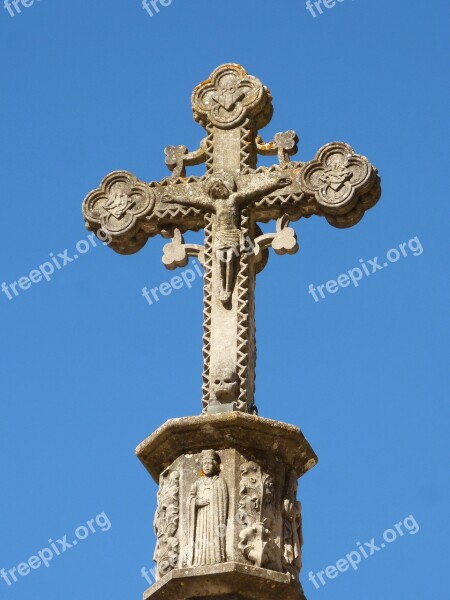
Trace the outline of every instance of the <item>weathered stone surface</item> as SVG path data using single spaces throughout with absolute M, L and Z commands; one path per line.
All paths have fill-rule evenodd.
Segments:
M 157 483 L 160 474 L 182 454 L 198 453 L 205 449 L 222 450 L 228 448 L 250 448 L 256 451 L 269 452 L 277 456 L 292 468 L 299 477 L 317 464 L 317 457 L 301 431 L 295 426 L 239 412 L 183 418 L 170 420 L 157 430 L 137 447 L 136 454 Z
M 301 567 L 302 537 L 301 506 L 297 499 L 297 479 L 316 464 L 317 458 L 299 429 L 290 425 L 239 412 L 185 418 L 168 421 L 137 448 L 137 455 L 160 486 L 155 529 L 158 539 L 158 547 L 155 555 L 158 576 L 165 578 L 169 572 L 185 569 L 187 574 L 201 567 L 212 566 L 219 567 L 230 562 L 259 568 L 273 579 L 275 573 L 282 574 L 286 581 L 298 581 Z M 191 595 L 185 597 L 195 597 L 189 586 L 195 585 L 189 577 L 184 584 Z M 160 531 L 169 531 L 168 538 L 160 536 Z
M 266 265 L 270 246 L 278 254 L 294 254 L 298 249 L 295 231 L 288 225 L 302 217 L 323 216 L 335 227 L 349 227 L 355 224 L 380 197 L 380 182 L 377 171 L 365 157 L 359 155 L 347 144 L 336 142 L 324 146 L 310 163 L 291 162 L 291 156 L 297 152 L 298 137 L 294 130 L 277 133 L 272 141 L 264 142 L 257 132 L 271 120 L 273 111 L 271 94 L 267 87 L 237 64 L 226 64 L 216 69 L 207 80 L 197 85 L 192 96 L 194 119 L 205 129 L 206 136 L 192 153 L 185 145 L 167 146 L 164 159 L 172 174 L 161 181 L 139 182 L 132 174 L 122 171 L 109 174 L 99 188 L 88 195 L 82 206 L 87 228 L 96 232 L 103 228 L 111 232 L 111 247 L 118 252 L 128 254 L 138 251 L 149 238 L 158 234 L 173 240 L 164 247 L 163 262 L 169 270 L 186 265 L 190 256 L 196 256 L 204 268 L 204 360 L 202 402 L 204 413 L 238 411 L 255 413 L 254 399 L 256 352 L 255 348 L 254 299 L 256 276 Z M 205 229 L 205 245 L 184 243 L 183 232 Z M 224 375 L 238 387 L 232 393 L 218 395 L 215 381 Z M 278 165 L 257 168 L 258 155 L 278 156 Z M 200 177 L 186 177 L 186 167 L 205 163 L 206 173 Z M 263 235 L 257 223 L 277 220 L 276 232 Z
M 144 600 L 232 600 L 236 598 L 244 600 L 306 600 L 302 589 L 299 583 L 292 581 L 288 575 L 269 571 L 256 567 L 231 562 L 212 567 L 198 567 L 194 569 L 176 569 L 170 573 L 144 593 Z M 236 589 L 239 593 L 236 597 Z
M 170 270 L 187 265 L 190 257 L 196 257 L 204 269 L 204 303 L 202 416 L 168 421 L 137 448 L 137 455 L 154 479 L 159 482 L 158 505 L 155 517 L 157 582 L 143 597 L 148 600 L 305 600 L 299 579 L 302 562 L 302 511 L 297 496 L 298 479 L 318 462 L 315 454 L 299 428 L 258 417 L 254 400 L 256 356 L 254 306 L 256 275 L 266 267 L 270 247 L 279 255 L 296 253 L 299 247 L 291 222 L 314 215 L 325 217 L 333 227 L 351 227 L 378 201 L 381 191 L 377 169 L 345 143 L 334 142 L 323 147 L 311 162 L 290 162 L 297 149 L 298 137 L 294 130 L 277 133 L 271 142 L 264 142 L 257 131 L 270 122 L 273 112 L 271 93 L 258 79 L 248 74 L 239 64 L 225 64 L 195 88 L 192 98 L 193 117 L 205 130 L 205 135 L 194 152 L 183 145 L 166 147 L 164 161 L 172 174 L 161 181 L 145 183 L 126 171 L 112 172 L 83 202 L 83 213 L 88 230 L 109 235 L 111 249 L 126 255 L 139 251 L 157 233 L 171 240 L 164 246 L 163 263 Z M 204 245 L 184 243 L 184 232 L 205 229 Z M 268 167 L 257 167 L 258 155 L 278 156 L 278 163 Z M 187 176 L 187 167 L 205 164 L 205 174 L 199 177 Z M 257 222 L 276 220 L 275 232 L 263 234 Z

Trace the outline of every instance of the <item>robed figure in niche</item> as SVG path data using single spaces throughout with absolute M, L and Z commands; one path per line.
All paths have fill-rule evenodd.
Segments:
M 202 457 L 202 477 L 193 484 L 188 498 L 189 532 L 189 548 L 188 563 L 191 567 L 209 565 L 226 562 L 226 530 L 228 511 L 228 492 L 227 485 L 220 473 L 220 457 L 215 451 L 205 451 Z

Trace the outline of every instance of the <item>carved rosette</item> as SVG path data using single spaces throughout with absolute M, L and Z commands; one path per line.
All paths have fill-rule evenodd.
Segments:
M 137 251 L 144 246 L 147 240 L 147 236 L 141 232 L 141 225 L 154 209 L 155 201 L 154 191 L 145 184 L 137 180 L 135 176 L 125 171 L 117 171 L 108 175 L 102 182 L 99 188 L 91 192 L 84 200 L 82 209 L 87 228 L 97 233 L 101 228 L 111 240 L 111 247 L 119 252 L 129 254 Z
M 195 120 L 205 127 L 210 124 L 220 129 L 231 129 L 241 126 L 247 118 L 254 120 L 255 125 L 258 129 L 263 127 L 270 121 L 273 111 L 270 92 L 257 78 L 249 75 L 239 64 L 225 64 L 214 71 L 208 80 L 203 82 L 195 88 L 192 97 L 192 104 Z
M 176 470 L 169 473 L 163 473 L 160 478 L 160 487 L 158 493 L 158 505 L 154 522 L 154 527 L 157 540 L 157 545 L 155 550 L 154 559 L 156 563 L 158 577 L 162 577 L 169 572 L 177 567 L 179 556 L 179 545 L 178 532 L 180 512 L 179 507 L 180 481 L 180 473 Z
M 364 156 L 357 155 L 349 145 L 341 142 L 334 142 L 326 145 L 320 149 L 314 160 L 308 163 L 303 170 L 301 178 L 301 184 L 305 191 L 314 196 L 317 203 L 330 224 L 339 227 L 348 227 L 360 220 L 366 210 L 376 203 L 380 194 L 379 180 L 377 171 Z

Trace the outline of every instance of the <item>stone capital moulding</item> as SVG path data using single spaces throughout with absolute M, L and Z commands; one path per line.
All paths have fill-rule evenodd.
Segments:
M 302 539 L 301 507 L 297 499 L 297 478 L 317 464 L 317 457 L 299 429 L 290 425 L 238 412 L 202 417 L 189 417 L 169 421 L 137 447 L 137 455 L 160 487 L 155 524 L 158 542 L 155 558 L 159 580 L 143 597 L 150 599 L 171 598 L 190 600 L 204 584 L 210 590 L 212 599 L 239 590 L 242 600 L 273 598 L 264 587 L 279 593 L 279 597 L 303 600 L 304 596 L 298 580 L 301 567 Z

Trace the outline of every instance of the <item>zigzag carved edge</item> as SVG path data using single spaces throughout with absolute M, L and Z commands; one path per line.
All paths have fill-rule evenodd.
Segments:
M 204 316 L 203 331 L 203 372 L 202 397 L 203 413 L 205 413 L 209 402 L 210 390 L 210 380 L 211 334 L 212 304 L 212 269 L 213 265 L 212 234 L 212 215 L 208 213 L 205 217 L 205 237 L 204 241 L 205 251 L 204 278 L 204 307 L 203 312 Z
M 238 310 L 237 337 L 237 370 L 240 380 L 239 404 L 238 409 L 244 411 L 248 411 L 253 404 L 253 385 L 249 378 L 249 335 L 251 335 L 250 326 L 252 315 L 252 311 L 250 305 L 250 292 L 249 288 L 250 280 L 250 264 L 248 252 L 241 255 L 240 268 L 236 281 Z M 243 210 L 241 217 L 241 230 L 244 236 L 249 236 L 249 219 L 248 210 Z
M 248 169 L 253 169 L 256 165 L 256 152 L 255 141 L 256 133 L 252 121 L 247 118 L 241 128 L 240 149 L 240 165 L 241 173 Z
M 206 129 L 206 157 L 205 162 L 207 175 L 208 174 L 212 173 L 214 169 L 214 126 L 208 125 Z

